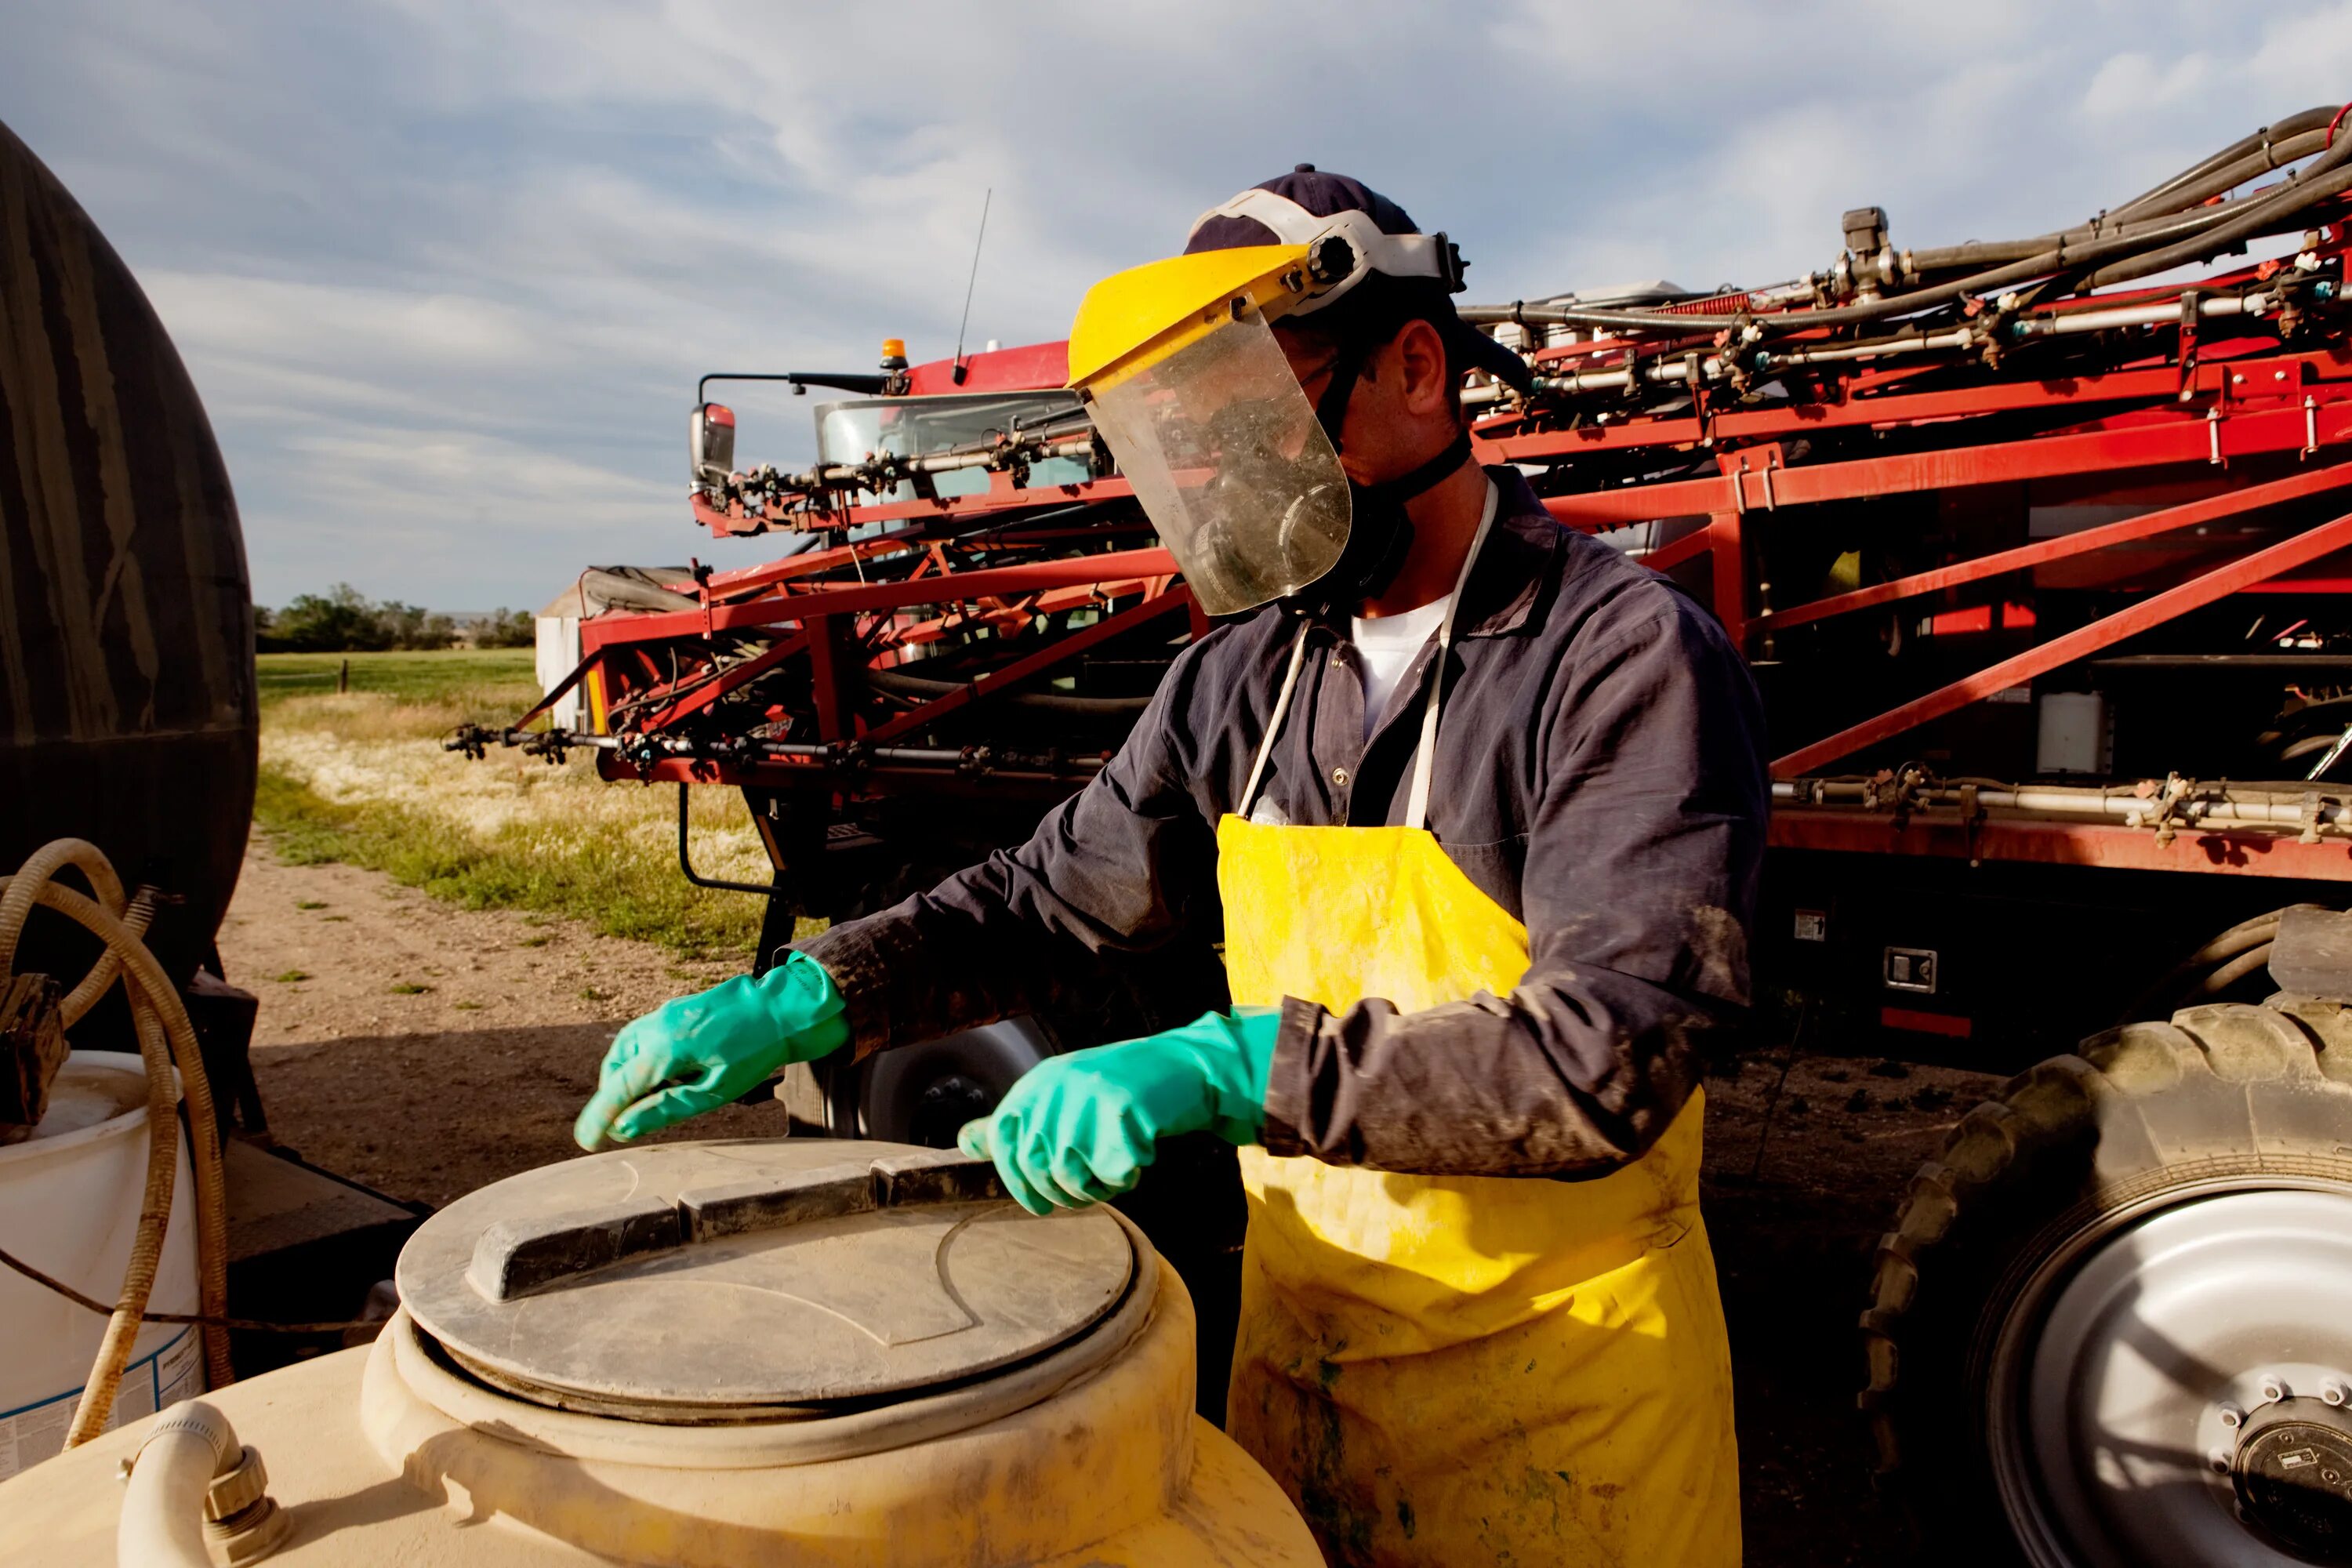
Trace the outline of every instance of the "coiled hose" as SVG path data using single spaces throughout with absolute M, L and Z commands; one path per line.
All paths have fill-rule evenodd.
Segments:
M 13 877 L 0 878 L 0 980 L 11 974 L 25 922 L 36 907 L 47 908 L 79 923 L 104 944 L 103 954 L 63 1002 L 62 1017 L 68 1027 L 79 1021 L 118 979 L 126 988 L 150 1095 L 148 1162 L 141 1213 L 121 1289 L 64 1445 L 73 1447 L 103 1432 L 146 1309 L 172 1208 L 178 1123 L 173 1068 L 187 1103 L 196 1214 L 200 1310 L 207 1318 L 225 1316 L 226 1304 L 226 1228 L 222 1154 L 214 1104 L 195 1035 L 180 996 L 142 940 L 153 914 L 152 891 L 145 889 L 126 903 L 121 880 L 100 849 L 83 839 L 56 839 L 27 858 Z M 226 1330 L 208 1322 L 200 1327 L 210 1385 L 217 1389 L 234 1381 Z M 68 867 L 82 873 L 93 896 L 77 893 L 56 879 Z

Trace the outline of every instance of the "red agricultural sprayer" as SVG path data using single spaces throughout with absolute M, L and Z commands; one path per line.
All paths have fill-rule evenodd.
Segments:
M 1622 547 L 1708 605 L 1751 659 L 1773 727 L 1775 809 L 1756 973 L 1911 1050 L 2023 1071 L 1922 1173 L 1879 1256 L 1864 1324 L 1880 1459 L 1954 1528 L 1954 1549 L 2036 1563 L 2352 1562 L 2352 942 L 2340 910 L 2352 875 L 2352 344 L 2344 289 L 2352 146 L 2328 108 L 2273 124 L 2080 226 L 2011 241 L 1906 247 L 1876 206 L 1847 212 L 1834 260 L 1792 282 L 1696 294 L 1664 283 L 1465 310 L 1532 363 L 1534 389 L 1466 388 L 1482 459 L 1520 467 L 1559 521 Z M 1206 626 L 1064 380 L 1059 343 L 908 367 L 891 344 L 879 374 L 767 376 L 845 394 L 817 407 L 817 460 L 803 472 L 735 466 L 733 414 L 701 392 L 693 414 L 693 514 L 712 536 L 790 545 L 761 564 L 583 578 L 577 726 L 464 731 L 452 745 L 593 750 L 606 778 L 740 788 L 772 857 L 771 950 L 796 910 L 835 917 L 876 907 L 1021 836 L 1115 749 L 1174 652 Z M 929 1095 L 947 1128 L 991 1093 L 1003 1056 L 910 1068 L 879 1058 L 809 1114 L 842 1131 L 918 1120 Z

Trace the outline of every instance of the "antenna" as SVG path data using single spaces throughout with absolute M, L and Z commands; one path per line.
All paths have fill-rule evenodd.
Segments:
M 984 191 L 983 204 L 967 288 L 967 295 L 960 325 L 951 378 L 955 384 L 961 385 L 966 379 L 967 372 L 963 357 L 963 346 L 978 266 L 985 236 L 985 228 L 990 204 L 992 199 L 992 186 Z

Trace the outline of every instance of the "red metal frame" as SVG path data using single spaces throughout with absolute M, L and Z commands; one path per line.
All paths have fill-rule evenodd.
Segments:
M 838 586 L 760 597 L 702 608 L 632 615 L 614 628 L 631 641 L 645 641 L 723 630 L 743 629 L 919 605 L 1003 596 L 1034 589 L 1084 587 L 1105 595 L 1137 591 L 1148 579 L 1171 577 L 1178 572 L 1174 560 L 1164 549 L 1153 548 L 979 569 L 946 576 Z M 597 622 L 583 623 L 583 640 Z
M 2168 413 L 2164 421 L 1885 457 L 1790 467 L 1760 465 L 1718 477 L 1600 490 L 1550 499 L 1544 503 L 1556 520 L 1591 532 L 1674 517 L 1737 514 L 1843 500 L 2101 472 L 2201 463 L 2226 466 L 2231 458 L 2334 446 L 2352 440 L 2352 388 L 2333 400 L 2306 408 Z
M 1586 488 L 1544 502 L 1562 524 L 1594 533 L 1690 518 L 1699 525 L 1638 558 L 1661 572 L 1706 559 L 1712 606 L 1743 652 L 1778 633 L 1931 595 L 1990 587 L 1997 579 L 2307 500 L 2352 483 L 2352 348 L 2301 346 L 2214 319 L 2181 341 L 2122 339 L 2105 368 L 2078 375 L 1956 380 L 1951 358 L 1849 364 L 1790 400 L 1741 407 L 1709 391 L 1664 414 L 1588 403 L 1573 425 L 1545 405 L 1479 420 L 1474 434 L 1481 459 L 1634 475 L 1714 462 L 1712 476 Z M 792 633 L 683 694 L 643 725 L 651 730 L 690 718 L 806 650 L 820 742 L 902 743 L 958 711 L 1045 674 L 1150 621 L 1184 610 L 1198 636 L 1207 626 L 1164 550 L 1123 548 L 992 566 L 1003 551 L 1077 550 L 1149 532 L 1131 507 L 1132 490 L 1117 477 L 1049 487 L 1018 484 L 1010 458 L 976 495 L 853 504 L 824 492 L 719 507 L 697 494 L 695 516 L 716 535 L 887 525 L 878 535 L 740 571 L 711 574 L 677 608 L 583 624 L 588 648 Z M 1772 604 L 1758 575 L 1783 511 L 1871 498 L 2085 476 L 2226 470 L 2234 461 L 2298 454 L 2310 469 L 1791 605 Z M 1780 847 L 2352 879 L 2352 849 L 2258 832 L 2156 834 L 2147 829 L 2015 817 L 1962 826 L 1861 810 L 1800 805 L 1776 815 L 1772 841 Z M 2352 546 L 2352 514 L 2263 540 L 2217 565 L 2191 562 L 2185 580 L 1786 753 L 1772 767 L 1782 779 L 1813 771 L 2237 593 L 2352 593 L 2352 577 L 2325 559 Z M 987 626 L 1014 637 L 1041 616 L 1092 604 L 1105 612 L 1093 625 L 1061 631 L 939 697 L 883 717 L 856 709 L 855 663 L 893 664 L 906 652 Z M 1062 384 L 1066 345 L 1053 342 L 969 357 L 961 384 L 945 360 L 907 373 L 912 394 L 1035 391 Z M 760 762 L 643 761 L 646 777 L 756 784 L 824 776 L 813 758 Z M 1947 634 L 2034 626 L 1967 598 L 1923 606 L 1919 617 Z M 1683 352 L 1614 340 L 1540 351 L 1538 361 L 1621 367 L 1629 353 L 1654 365 Z M 2160 289 L 2101 295 L 2098 307 L 2175 297 Z M 2267 264 L 2200 284 L 2210 291 L 2268 277 Z M 1857 457 L 1876 433 L 1891 449 Z M 1053 515 L 1088 506 L 1077 526 Z
M 1774 777 L 1789 779 L 1948 713 L 1997 691 L 2016 686 L 2257 583 L 2352 544 L 2352 513 L 2348 513 L 2221 566 L 2084 627 L 2052 639 L 1846 730 L 1788 753 L 1771 763 Z
M 1189 588 L 1181 585 L 1152 595 L 1135 606 L 1102 619 L 998 670 L 988 673 L 868 731 L 865 738 L 869 743 L 880 744 L 922 729 L 969 703 L 1041 673 L 1110 638 L 1133 629 L 1141 623 L 1188 606 L 1192 602 Z
M 2277 502 L 2315 494 L 2352 483 L 2352 464 L 2347 462 L 2060 537 L 1780 610 L 1760 612 L 1746 618 L 1748 628 L 1803 624 L 2047 563 L 2220 520 Z

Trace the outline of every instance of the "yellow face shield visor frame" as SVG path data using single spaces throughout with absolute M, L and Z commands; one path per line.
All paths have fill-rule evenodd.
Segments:
M 1271 330 L 1271 321 L 1295 308 L 1307 285 L 1307 247 L 1264 247 L 1202 252 L 1135 268 L 1097 284 L 1082 304 L 1071 338 L 1072 384 L 1206 614 L 1234 615 L 1298 592 L 1327 574 L 1341 556 L 1351 524 L 1350 492 L 1338 456 Z

